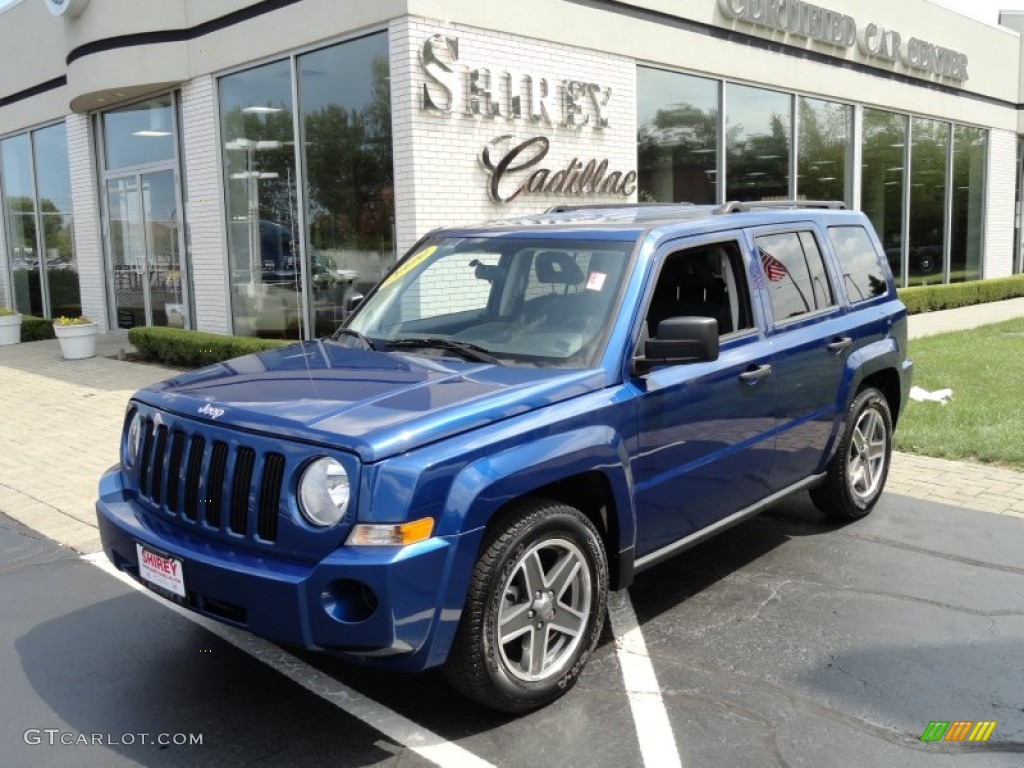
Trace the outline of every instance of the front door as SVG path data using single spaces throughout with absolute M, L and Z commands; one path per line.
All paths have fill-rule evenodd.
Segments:
M 633 465 L 637 524 L 637 557 L 644 557 L 743 509 L 767 495 L 774 453 L 774 414 L 778 394 L 772 352 L 751 302 L 740 242 L 733 239 L 689 245 L 669 252 L 662 262 L 646 313 L 648 335 L 656 338 L 661 320 L 678 316 L 713 317 L 718 323 L 721 350 L 716 360 L 658 367 L 635 381 L 640 391 L 638 453 Z
M 173 168 L 109 177 L 106 183 L 108 241 L 113 272 L 113 288 L 115 304 L 115 326 L 122 328 L 149 325 L 188 327 L 186 282 L 183 278 L 181 224 L 178 202 L 176 175 Z

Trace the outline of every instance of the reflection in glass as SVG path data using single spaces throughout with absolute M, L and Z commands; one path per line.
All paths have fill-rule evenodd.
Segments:
M 901 285 L 902 263 L 903 200 L 905 168 L 904 162 L 907 132 L 907 116 L 866 108 L 863 112 L 862 175 L 861 208 L 871 221 L 878 235 L 897 283 Z
M 287 59 L 220 79 L 221 132 L 228 225 L 228 237 L 235 334 L 296 339 L 303 337 L 302 302 L 302 275 L 297 242 L 297 204 L 290 63 Z
M 21 134 L 0 142 L 0 158 L 2 162 L 4 202 L 7 216 L 8 255 L 12 277 L 14 306 L 19 312 L 41 316 L 45 313 L 42 302 L 39 255 L 36 233 L 35 202 L 31 166 L 31 150 L 29 134 Z
M 911 188 L 910 192 L 909 285 L 943 283 L 944 222 L 946 191 L 946 167 L 948 140 L 950 127 L 949 123 L 921 118 L 912 118 Z
M 799 199 L 814 200 L 839 200 L 848 202 L 847 156 L 851 142 L 852 121 L 851 117 L 852 107 L 844 104 L 803 97 L 798 97 L 798 169 L 797 194 Z
M 174 158 L 174 146 L 172 104 L 172 96 L 168 94 L 146 101 L 108 111 L 102 115 L 106 169 L 111 170 L 171 160 Z
M 34 148 L 36 183 L 41 223 L 41 251 L 44 255 L 46 270 L 46 282 L 51 316 L 76 316 L 82 313 L 77 260 L 74 247 L 71 185 L 65 123 L 58 124 L 35 131 L 32 135 Z
M 985 167 L 986 157 L 987 130 L 964 126 L 955 126 L 953 136 L 952 223 L 950 250 L 950 281 L 955 282 L 981 279 L 982 234 L 984 225 Z
M 137 175 L 107 180 L 107 209 L 109 232 L 109 243 L 113 274 L 113 286 L 118 328 L 128 328 L 147 325 L 144 290 L 146 270 L 146 246 Z
M 638 160 L 639 188 L 638 197 L 641 202 L 692 202 L 696 204 L 714 204 L 717 198 L 717 154 L 719 85 L 717 81 L 654 69 L 638 67 Z
M 304 169 L 307 191 L 307 252 L 314 320 L 314 336 L 332 333 L 344 319 L 346 299 L 354 294 L 368 292 L 394 264 L 394 198 L 388 45 L 385 32 L 303 55 L 298 60 Z
M 789 168 L 791 123 L 791 96 L 787 94 L 728 83 L 726 101 L 726 124 L 727 176 L 726 199 L 744 201 L 789 199 Z

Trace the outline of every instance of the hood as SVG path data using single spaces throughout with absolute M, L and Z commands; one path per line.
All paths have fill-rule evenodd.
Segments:
M 603 371 L 516 367 L 445 360 L 404 353 L 355 350 L 334 342 L 314 341 L 238 358 L 182 375 L 139 391 L 134 397 L 150 405 L 191 419 L 212 421 L 220 425 L 345 449 L 371 462 L 603 387 L 605 379 Z

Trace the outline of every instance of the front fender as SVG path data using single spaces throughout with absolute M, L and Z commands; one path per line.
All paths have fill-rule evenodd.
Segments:
M 548 436 L 480 458 L 464 467 L 454 479 L 444 508 L 437 525 L 438 536 L 485 526 L 497 511 L 510 502 L 548 484 L 590 471 L 599 471 L 607 479 L 613 495 L 619 542 L 628 546 L 634 542 L 635 524 L 630 486 L 628 452 L 624 439 L 608 425 L 594 425 Z

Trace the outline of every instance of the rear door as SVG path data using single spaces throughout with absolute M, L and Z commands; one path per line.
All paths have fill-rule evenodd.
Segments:
M 778 229 L 759 229 L 751 232 L 755 266 L 760 270 L 759 286 L 769 323 L 767 333 L 773 352 L 778 391 L 776 455 L 770 483 L 774 492 L 786 488 L 822 470 L 830 439 L 837 426 L 844 400 L 840 397 L 847 360 L 854 348 L 857 335 L 854 320 L 842 302 L 825 259 L 822 233 L 810 223 Z
M 716 361 L 662 366 L 632 380 L 640 392 L 638 399 L 639 439 L 633 469 L 637 523 L 637 555 L 641 558 L 756 502 L 768 494 L 774 442 L 773 432 L 777 387 L 759 308 L 752 303 L 740 237 L 720 237 L 710 240 L 686 240 L 662 248 L 655 269 L 656 279 L 647 291 L 644 314 L 647 335 L 656 337 L 660 320 L 675 316 L 713 316 L 719 322 L 720 354 Z

